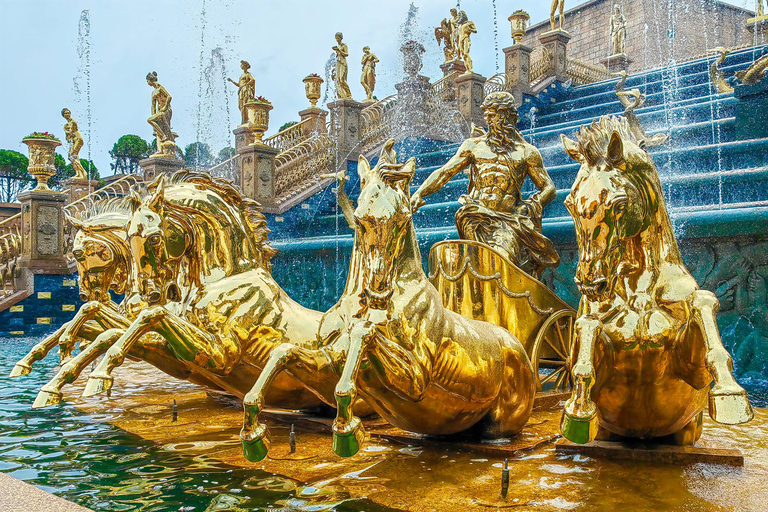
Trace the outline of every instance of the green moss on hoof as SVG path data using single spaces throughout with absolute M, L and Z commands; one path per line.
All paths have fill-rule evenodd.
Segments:
M 20 363 L 17 363 L 12 370 L 9 375 L 10 378 L 13 378 L 25 375 L 28 375 L 31 371 L 31 367 Z
M 246 459 L 251 462 L 258 462 L 263 460 L 267 455 L 269 449 L 268 444 L 265 438 L 259 438 L 252 440 L 246 440 L 242 439 L 243 454 Z
M 107 391 L 112 388 L 113 382 L 113 378 L 109 376 L 97 376 L 91 375 L 88 380 L 82 395 L 84 397 L 94 396 Z
M 561 431 L 564 437 L 570 441 L 579 444 L 585 444 L 594 440 L 597 434 L 598 426 L 598 422 L 596 414 L 586 418 L 580 418 L 564 413 L 561 422 Z
M 357 424 L 348 432 L 337 432 L 334 428 L 333 439 L 333 450 L 338 456 L 345 457 L 351 457 L 359 452 L 364 443 L 365 437 L 365 432 L 362 424 L 358 420 Z
M 47 391 L 43 389 L 38 394 L 33 404 L 32 408 L 36 409 L 50 406 L 55 405 L 60 403 L 62 399 L 62 393 L 55 391 Z

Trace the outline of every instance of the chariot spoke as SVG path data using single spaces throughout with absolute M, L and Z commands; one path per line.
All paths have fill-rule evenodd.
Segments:
M 562 360 L 544 359 L 540 359 L 539 362 L 539 366 L 546 366 L 544 365 L 560 367 L 566 365 L 566 362 Z
M 564 360 L 566 359 L 566 358 L 560 350 L 545 336 L 544 340 L 553 350 L 558 356 Z
M 545 378 L 540 380 L 540 382 L 542 385 L 550 381 L 560 374 L 564 374 L 564 369 L 558 369 L 548 374 Z

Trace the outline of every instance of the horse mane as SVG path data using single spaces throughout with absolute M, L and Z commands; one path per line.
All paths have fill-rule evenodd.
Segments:
M 116 216 L 123 216 L 130 217 L 132 213 L 131 204 L 131 200 L 129 196 L 125 196 L 95 201 L 87 208 L 71 213 L 67 213 L 67 217 L 85 225 L 98 224 L 98 217 L 113 214 Z
M 268 235 L 271 231 L 267 226 L 266 218 L 259 203 L 252 199 L 243 196 L 237 186 L 227 179 L 213 176 L 205 172 L 199 172 L 187 169 L 182 169 L 173 173 L 166 185 L 183 184 L 196 184 L 215 191 L 225 202 L 237 208 L 241 213 L 245 225 L 248 229 L 254 248 L 261 256 L 261 262 L 268 271 L 271 267 L 270 260 L 278 252 L 269 244 Z M 147 192 L 151 193 L 157 186 L 158 179 L 147 185 Z
M 577 135 L 577 141 L 580 146 L 580 151 L 590 163 L 594 163 L 600 160 L 606 153 L 612 134 L 617 131 L 624 142 L 629 142 L 640 147 L 640 143 L 632 131 L 625 117 L 603 116 L 600 119 L 593 121 L 591 125 L 582 126 Z

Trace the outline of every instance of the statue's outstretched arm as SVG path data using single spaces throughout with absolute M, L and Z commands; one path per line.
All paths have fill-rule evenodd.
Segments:
M 439 190 L 458 173 L 466 169 L 472 163 L 472 154 L 467 143 L 475 144 L 468 141 L 462 145 L 454 156 L 443 166 L 432 173 L 424 182 L 414 194 L 411 200 L 412 210 L 415 212 L 418 208 L 424 204 L 423 198 L 436 192 Z

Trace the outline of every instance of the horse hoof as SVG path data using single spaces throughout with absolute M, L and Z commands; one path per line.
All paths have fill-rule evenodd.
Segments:
M 709 413 L 711 418 L 718 423 L 735 425 L 745 423 L 750 421 L 754 418 L 754 414 L 745 390 L 741 389 L 732 392 L 724 391 L 723 392 L 711 391 L 709 395 Z
M 561 431 L 564 437 L 570 441 L 579 444 L 585 444 L 594 440 L 597 434 L 598 428 L 598 421 L 596 413 L 584 418 L 577 417 L 564 412 L 561 423 Z
M 358 453 L 364 443 L 365 437 L 365 430 L 359 418 L 354 418 L 345 428 L 341 429 L 334 426 L 333 431 L 333 450 L 338 456 L 345 457 L 351 457 Z
M 252 440 L 241 439 L 244 457 L 251 462 L 258 462 L 263 460 L 267 455 L 269 448 L 269 443 L 268 439 L 264 437 L 260 437 Z
M 9 375 L 10 378 L 13 378 L 25 375 L 31 374 L 31 366 L 26 365 L 21 363 L 17 363 L 12 370 Z
M 33 410 L 34 409 L 42 408 L 58 404 L 62 401 L 62 393 L 58 391 L 50 391 L 43 389 L 41 389 L 36 398 L 32 406 Z
M 91 375 L 88 380 L 82 395 L 84 397 L 91 397 L 111 389 L 113 384 L 113 378 L 110 376 L 101 376 Z

